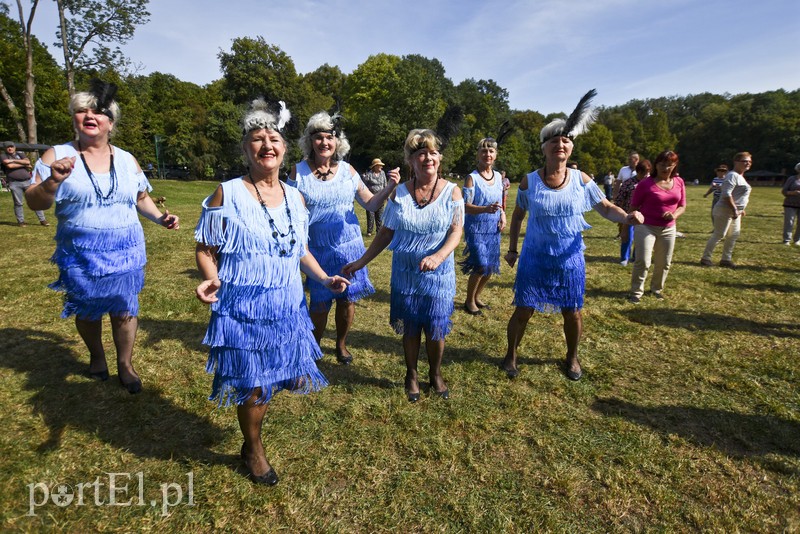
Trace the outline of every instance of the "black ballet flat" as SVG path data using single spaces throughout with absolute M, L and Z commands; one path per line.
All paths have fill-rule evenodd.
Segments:
M 445 389 L 444 391 L 439 392 L 432 388 L 431 391 L 436 395 L 442 399 L 444 400 L 448 400 L 449 398 L 449 389 Z
M 483 315 L 483 312 L 479 309 L 475 310 L 471 310 L 465 305 L 464 307 L 463 305 L 463 310 L 467 313 L 474 316 L 478 316 Z
M 476 306 L 480 309 L 492 310 L 491 305 L 483 303 L 480 303 L 476 301 Z
M 578 381 L 582 378 L 583 374 L 582 369 L 576 372 L 569 369 L 565 369 L 565 374 L 568 379 L 572 381 Z
M 510 379 L 515 379 L 519 375 L 519 371 L 518 368 L 509 369 L 505 368 L 502 364 L 499 366 L 502 371 L 506 373 L 507 377 Z
M 250 479 L 256 484 L 264 485 L 269 486 L 275 486 L 279 482 L 279 478 L 274 468 L 270 467 L 270 470 L 266 473 L 262 475 L 256 475 L 251 472 L 249 474 Z
M 93 379 L 101 381 L 107 381 L 110 377 L 108 369 L 97 372 L 88 371 L 88 376 Z
M 338 362 L 343 365 L 349 365 L 352 363 L 353 359 L 352 355 L 348 353 L 346 355 L 341 352 L 337 350 L 336 351 L 336 356 L 337 362 Z
M 126 389 L 129 394 L 139 394 L 142 390 L 142 383 L 140 379 L 137 379 L 131 382 L 127 383 L 123 382 L 120 377 L 120 385 Z
M 408 400 L 411 403 L 415 403 L 419 401 L 420 397 L 420 392 L 412 393 L 408 391 L 406 391 Z

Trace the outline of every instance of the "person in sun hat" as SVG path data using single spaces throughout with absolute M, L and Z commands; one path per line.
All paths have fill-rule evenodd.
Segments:
M 364 183 L 372 194 L 377 194 L 385 188 L 387 184 L 387 176 L 383 170 L 384 164 L 379 158 L 373 159 L 369 170 L 362 174 L 361 178 Z M 373 231 L 378 232 L 382 226 L 382 216 L 384 209 L 383 203 L 376 211 L 366 211 L 367 223 L 367 235 L 372 237 Z
M 560 311 L 563 317 L 567 349 L 563 371 L 570 380 L 579 380 L 583 374 L 578 355 L 578 347 L 583 328 L 581 311 L 584 301 L 586 273 L 582 232 L 590 227 L 582 214 L 593 209 L 613 223 L 640 224 L 643 220 L 640 212 L 627 213 L 607 200 L 604 194 L 590 176 L 577 169 L 568 169 L 567 164 L 574 148 L 573 139 L 588 129 L 596 117 L 589 104 L 597 92 L 590 90 L 581 100 L 573 113 L 566 119 L 555 119 L 540 131 L 541 148 L 544 154 L 545 165 L 525 176 L 520 184 L 515 208 L 510 225 L 509 249 L 504 258 L 512 268 L 519 259 L 514 288 L 514 310 L 507 327 L 507 353 L 500 367 L 511 379 L 517 376 L 518 349 L 527 325 L 534 311 L 545 312 Z M 521 252 L 517 248 L 522 225 L 527 212 L 530 216 Z

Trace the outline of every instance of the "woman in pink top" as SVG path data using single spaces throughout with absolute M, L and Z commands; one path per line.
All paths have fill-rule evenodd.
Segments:
M 671 263 L 676 234 L 675 221 L 685 210 L 686 202 L 684 182 L 677 174 L 678 156 L 674 151 L 663 151 L 655 159 L 655 175 L 644 179 L 637 184 L 631 199 L 631 209 L 640 211 L 644 217 L 644 224 L 636 226 L 634 230 L 634 244 L 636 251 L 636 257 L 633 268 L 629 301 L 637 304 L 643 295 L 646 276 L 652 260 L 654 264 L 654 271 L 651 280 L 651 292 L 658 300 L 663 298 L 662 292 Z

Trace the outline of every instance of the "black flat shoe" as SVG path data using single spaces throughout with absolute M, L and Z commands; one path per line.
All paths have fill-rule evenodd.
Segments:
M 126 389 L 129 394 L 139 394 L 142 390 L 142 383 L 140 379 L 137 379 L 131 382 L 127 383 L 123 382 L 120 377 L 120 385 Z
M 348 353 L 346 354 L 343 353 L 337 350 L 336 351 L 336 356 L 337 362 L 338 362 L 343 365 L 349 365 L 352 363 L 353 359 L 352 355 Z
M 406 391 L 407 397 L 409 402 L 411 403 L 415 403 L 419 401 L 420 397 L 420 392 L 412 393 L 408 391 Z
M 109 378 L 109 373 L 108 369 L 105 369 L 105 370 L 97 372 L 88 371 L 88 376 L 93 379 L 95 379 L 101 381 L 107 381 Z
M 480 309 L 474 310 L 470 310 L 467 306 L 463 306 L 463 310 L 467 313 L 474 316 L 478 316 L 483 315 L 483 313 Z
M 568 379 L 574 381 L 578 381 L 582 378 L 583 372 L 582 374 L 582 370 L 580 370 L 576 372 L 569 369 L 565 369 L 565 374 Z
M 482 303 L 476 301 L 476 306 L 480 309 L 485 309 L 490 310 L 492 309 L 491 305 Z
M 431 389 L 432 392 L 439 397 L 444 400 L 448 400 L 449 398 L 449 389 L 445 389 L 445 390 L 440 392 L 433 389 Z
M 275 486 L 279 481 L 278 476 L 274 468 L 270 467 L 270 470 L 266 473 L 262 475 L 256 475 L 251 472 L 249 474 L 250 479 L 256 484 L 264 485 L 269 486 Z
M 517 377 L 519 375 L 519 371 L 516 367 L 511 369 L 507 369 L 502 364 L 499 366 L 502 371 L 504 371 L 509 379 L 513 379 Z

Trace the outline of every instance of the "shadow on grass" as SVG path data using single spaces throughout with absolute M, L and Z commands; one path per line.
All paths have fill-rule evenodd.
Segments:
M 656 325 L 694 331 L 702 330 L 747 332 L 761 336 L 800 338 L 800 323 L 760 322 L 722 314 L 710 313 L 697 313 L 680 310 L 659 308 L 659 309 L 645 309 L 636 308 L 621 311 L 627 315 L 629 320 L 636 323 L 652 326 Z
M 699 408 L 688 406 L 667 406 L 645 407 L 614 398 L 596 400 L 591 408 L 607 417 L 621 417 L 640 425 L 647 426 L 666 436 L 673 434 L 679 435 L 699 445 L 708 447 L 713 446 L 727 454 L 741 458 L 773 454 L 800 457 L 800 423 L 773 416 L 742 414 L 715 409 Z M 769 460 L 767 466 L 782 471 L 797 471 L 781 463 Z
M 137 456 L 165 460 L 171 459 L 226 464 L 231 462 L 230 456 L 217 454 L 210 449 L 224 440 L 226 433 L 207 419 L 175 405 L 151 384 L 145 383 L 143 392 L 137 395 L 128 394 L 113 375 L 106 383 L 87 378 L 87 364 L 77 360 L 66 339 L 52 333 L 33 330 L 6 328 L 0 331 L 0 366 L 25 375 L 24 390 L 31 393 L 28 403 L 48 428 L 48 439 L 36 447 L 41 454 L 59 448 L 66 427 L 75 428 L 121 450 L 126 450 Z
M 720 281 L 715 283 L 718 286 L 737 289 L 759 291 L 771 291 L 783 293 L 791 293 L 800 291 L 800 287 L 796 285 L 785 284 L 747 283 L 735 283 L 728 281 Z
M 152 347 L 165 339 L 173 339 L 179 341 L 187 348 L 204 354 L 208 352 L 208 347 L 202 344 L 208 324 L 207 322 L 197 322 L 177 320 L 156 320 L 140 318 L 139 325 L 139 329 L 145 331 L 147 335 L 139 338 L 144 347 Z

